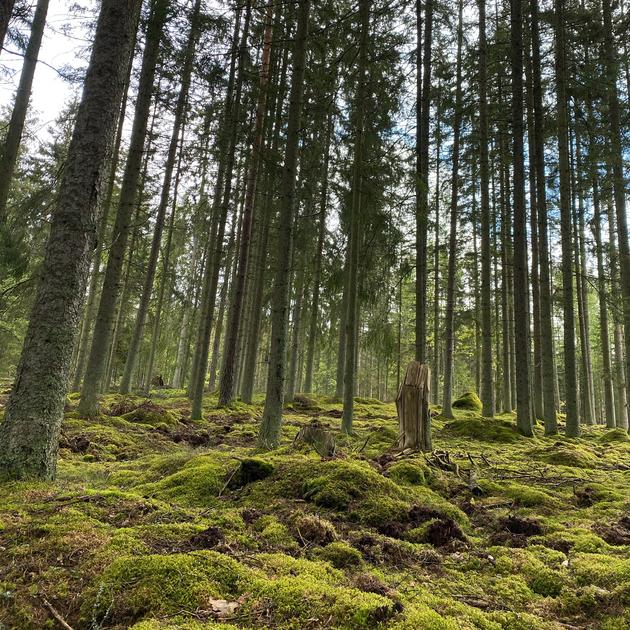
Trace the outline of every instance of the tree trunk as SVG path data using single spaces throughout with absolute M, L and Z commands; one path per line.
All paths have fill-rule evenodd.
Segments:
M 296 169 L 298 162 L 300 129 L 302 113 L 306 49 L 310 8 L 310 0 L 299 0 L 297 15 L 297 30 L 295 35 L 284 163 L 280 190 L 277 252 L 281 253 L 276 258 L 276 265 L 272 298 L 272 315 L 271 348 L 266 397 L 258 440 L 259 446 L 266 449 L 276 448 L 280 441 L 284 395 L 287 334 L 287 312 L 289 305 L 290 262 L 292 257 L 296 186 Z
M 493 417 L 495 413 L 493 366 L 491 277 L 491 225 L 489 189 L 488 124 L 487 84 L 487 51 L 486 28 L 486 0 L 479 0 L 479 158 L 480 180 L 481 268 L 481 315 L 482 361 L 481 396 L 483 404 L 482 414 L 486 417 Z
M 104 378 L 107 372 L 106 365 L 110 347 L 113 343 L 113 326 L 116 315 L 116 306 L 121 291 L 120 284 L 132 215 L 139 205 L 140 183 L 152 96 L 161 36 L 167 16 L 169 0 L 155 0 L 152 6 L 148 24 L 129 148 L 127 156 L 113 232 L 94 329 L 78 410 L 85 415 L 92 416 L 97 413 L 97 396 L 103 385 L 108 385 L 109 378 Z M 119 309 L 123 308 L 122 298 Z
M 37 0 L 29 41 L 25 53 L 23 66 L 3 149 L 0 155 L 0 230 L 8 220 L 7 206 L 10 189 L 14 174 L 31 95 L 32 87 L 47 16 L 49 4 L 49 0 Z M 5 11 L 5 9 L 0 9 L 0 19 Z M 0 32 L 3 39 L 5 34 Z
M 358 291 L 359 279 L 359 268 L 360 228 L 363 203 L 363 161 L 365 125 L 365 115 L 364 102 L 367 96 L 368 52 L 371 0 L 359 0 L 360 36 L 357 73 L 357 87 L 354 100 L 354 145 L 350 226 L 347 255 L 349 260 L 348 273 L 346 279 L 348 283 L 348 295 L 345 328 L 346 345 L 345 352 L 342 429 L 344 433 L 351 434 L 353 430 L 353 413 L 356 384 L 359 297 Z
M 457 244 L 459 189 L 459 169 L 461 126 L 463 97 L 462 90 L 462 59 L 463 37 L 463 0 L 458 0 L 457 52 L 456 71 L 456 90 L 455 97 L 454 128 L 450 213 L 450 227 L 448 261 L 447 294 L 445 317 L 445 349 L 444 388 L 442 408 L 442 415 L 447 418 L 453 418 L 452 404 L 453 392 L 454 348 L 454 338 L 455 334 L 454 323 L 457 258 Z
M 608 108 L 608 134 L 610 146 L 610 162 L 612 175 L 614 202 L 617 223 L 621 294 L 623 303 L 623 315 L 625 346 L 625 375 L 628 380 L 630 373 L 630 249 L 626 200 L 626 185 L 623 169 L 623 162 L 620 107 L 617 86 L 618 66 L 610 0 L 602 0 L 602 9 L 604 30 L 603 45 L 605 71 L 606 77 L 605 86 Z M 628 382 L 626 382 L 626 398 L 628 387 Z
M 523 123 L 523 39 L 522 0 L 511 0 L 511 46 L 512 78 L 512 122 L 513 144 L 513 195 L 514 199 L 513 228 L 514 256 L 513 262 L 514 274 L 514 342 L 519 351 L 515 353 L 516 381 L 517 427 L 523 435 L 533 436 L 533 418 L 531 401 L 530 366 L 530 328 L 527 245 L 527 225 L 525 195 L 525 177 L 523 136 L 524 132 Z
M 558 433 L 556 410 L 554 345 L 552 323 L 553 319 L 549 259 L 544 144 L 544 114 L 542 98 L 540 51 L 540 40 L 538 16 L 538 0 L 530 0 L 532 53 L 532 84 L 534 116 L 534 150 L 533 157 L 536 174 L 536 199 L 538 227 L 537 233 L 539 254 L 538 258 L 540 287 L 539 293 L 540 309 L 541 361 L 542 381 L 543 419 L 546 436 Z
M 197 335 L 190 386 L 190 396 L 192 400 L 191 419 L 201 419 L 202 415 L 203 392 L 207 367 L 209 349 L 219 276 L 223 254 L 223 243 L 232 190 L 232 178 L 236 155 L 236 146 L 240 121 L 241 96 L 245 70 L 245 59 L 251 16 L 251 2 L 247 1 L 243 29 L 240 41 L 238 33 L 241 14 L 237 10 L 233 40 L 234 44 L 223 119 L 218 138 L 221 154 L 213 203 L 213 216 L 218 217 L 213 224 L 209 244 L 210 248 L 206 256 L 206 265 L 201 303 L 199 329 Z M 238 73 L 235 65 L 238 58 Z
M 238 364 L 238 343 L 245 298 L 246 281 L 251 239 L 253 213 L 264 138 L 264 123 L 267 110 L 267 100 L 273 31 L 273 4 L 269 3 L 266 12 L 265 25 L 258 91 L 258 101 L 256 109 L 252 151 L 247 178 L 237 271 L 228 318 L 226 342 L 220 381 L 219 404 L 226 405 L 233 400 L 235 388 L 235 375 Z
M 326 232 L 327 206 L 328 200 L 328 182 L 331 141 L 334 129 L 332 104 L 327 116 L 326 134 L 320 198 L 318 233 L 313 286 L 313 292 L 310 315 L 304 391 L 309 392 L 313 391 L 313 379 L 315 350 L 317 335 L 317 327 L 319 315 L 319 304 L 321 284 L 321 272 L 324 240 Z
M 566 435 L 576 437 L 580 435 L 580 427 L 577 392 L 574 300 L 573 289 L 573 264 L 570 185 L 567 92 L 564 0 L 555 0 L 555 51 L 559 163 L 562 264 L 564 327 L 565 393 L 566 407 Z
M 181 127 L 184 121 L 192 75 L 195 50 L 199 34 L 200 10 L 201 0 L 196 0 L 191 18 L 191 24 L 185 51 L 180 91 L 177 100 L 171 137 L 164 170 L 164 174 L 160 200 L 156 213 L 155 226 L 144 283 L 120 387 L 120 393 L 129 393 L 138 357 L 151 296 L 157 267 L 166 212 L 169 201 L 172 181 L 177 155 Z
M 103 0 L 94 38 L 94 43 L 72 138 L 58 195 L 39 283 L 13 388 L 7 404 L 4 421 L 0 425 L 0 470 L 11 477 L 49 479 L 55 478 L 58 446 L 71 358 L 85 293 L 91 251 L 94 247 L 99 215 L 100 196 L 106 181 L 118 117 L 141 4 L 140 0 Z
M 414 361 L 408 367 L 404 381 L 400 387 L 396 401 L 397 412 L 399 419 L 399 432 L 400 438 L 399 447 L 403 450 L 408 449 L 421 450 L 427 452 L 432 451 L 431 420 L 431 414 L 429 408 L 430 371 L 427 365 Z

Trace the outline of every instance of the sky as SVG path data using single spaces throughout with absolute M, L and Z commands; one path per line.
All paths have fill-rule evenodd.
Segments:
M 84 0 L 78 3 L 73 0 L 50 0 L 48 16 L 34 81 L 30 109 L 31 115 L 36 115 L 39 122 L 39 129 L 44 133 L 64 107 L 65 103 L 72 99 L 75 88 L 60 77 L 57 70 L 66 66 L 80 67 L 85 65 L 84 61 L 76 57 L 86 45 L 86 40 L 80 36 L 84 33 L 82 17 L 73 17 L 70 13 L 70 6 L 78 4 L 89 7 L 97 4 L 96 0 Z M 0 108 L 5 109 L 12 104 L 19 80 L 23 57 L 17 53 L 18 49 L 15 43 L 7 40 L 4 49 L 0 55 Z

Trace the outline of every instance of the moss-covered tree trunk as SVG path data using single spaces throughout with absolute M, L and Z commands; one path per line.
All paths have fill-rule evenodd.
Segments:
M 106 183 L 114 136 L 141 4 L 140 0 L 103 0 L 97 24 L 92 53 L 62 180 L 60 186 L 38 287 L 13 388 L 7 404 L 5 418 L 0 427 L 0 471 L 12 477 L 51 479 L 55 477 L 58 445 L 71 359 L 85 293 L 91 252 L 94 247 L 102 194 Z

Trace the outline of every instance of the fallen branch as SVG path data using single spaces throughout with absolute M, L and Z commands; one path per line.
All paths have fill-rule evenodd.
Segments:
M 43 604 L 62 627 L 66 630 L 74 630 L 64 619 L 61 615 L 48 600 L 44 596 L 39 596 Z

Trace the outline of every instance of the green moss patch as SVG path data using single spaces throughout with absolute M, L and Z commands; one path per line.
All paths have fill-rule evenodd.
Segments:
M 483 406 L 482 402 L 479 397 L 475 392 L 466 392 L 458 398 L 452 402 L 452 406 L 454 409 L 458 409 L 478 412 L 482 411 Z

